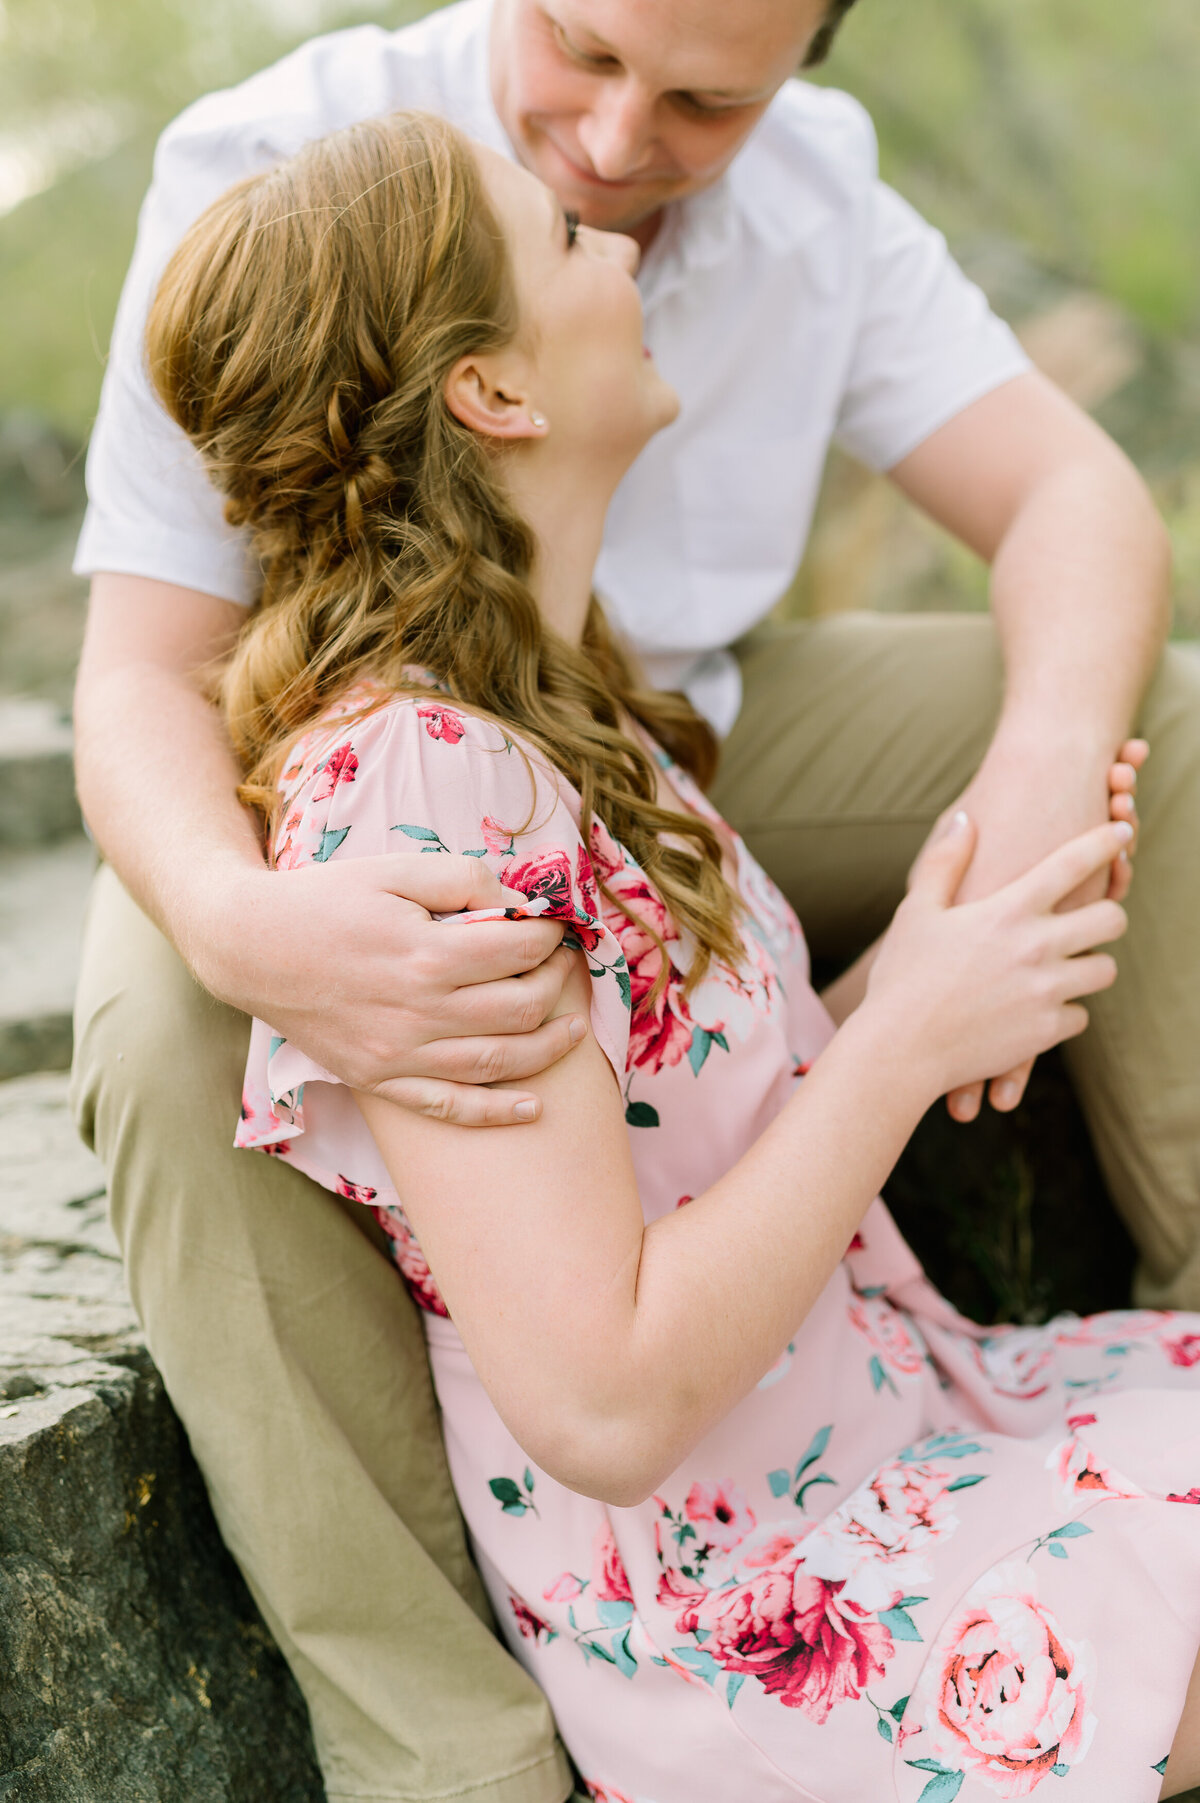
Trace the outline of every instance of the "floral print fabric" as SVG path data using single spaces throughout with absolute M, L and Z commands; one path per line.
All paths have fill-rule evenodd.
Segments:
M 567 1491 L 530 1463 L 485 1396 L 353 1098 L 294 1047 L 255 1022 L 237 1143 L 283 1156 L 332 1190 L 375 1209 L 424 1320 L 454 1480 L 486 1583 L 510 1646 L 549 1695 L 567 1746 L 599 1803 L 709 1803 L 819 1798 L 825 1803 L 984 1803 L 1039 1794 L 1042 1803 L 1148 1803 L 1157 1798 L 1200 1632 L 1200 1317 L 1133 1312 L 985 1332 L 962 1319 L 929 1285 L 880 1200 L 872 1204 L 841 1265 L 773 1369 L 644 1505 L 616 1510 Z M 688 1204 L 750 1147 L 831 1036 L 794 916 L 739 841 L 736 850 L 746 957 L 737 971 L 718 965 L 685 997 L 689 950 L 642 871 L 600 827 L 582 840 L 578 798 L 534 752 L 431 692 L 386 701 L 360 692 L 300 746 L 287 772 L 275 851 L 278 867 L 391 851 L 479 856 L 538 913 L 565 920 L 592 973 L 592 1026 L 619 1079 L 646 1219 Z M 716 818 L 686 775 L 661 761 L 683 804 Z M 662 954 L 647 925 L 666 946 L 666 983 L 649 1006 Z M 629 903 L 641 926 L 600 895 L 601 882 Z

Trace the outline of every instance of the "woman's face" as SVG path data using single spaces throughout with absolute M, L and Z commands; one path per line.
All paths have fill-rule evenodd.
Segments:
M 640 252 L 634 240 L 621 234 L 575 225 L 547 185 L 496 152 L 476 146 L 486 188 L 508 244 L 518 297 L 520 328 L 515 352 L 521 359 L 531 407 L 545 419 L 547 442 L 559 453 L 582 453 L 600 466 L 627 467 L 650 437 L 677 417 L 679 398 L 658 372 L 644 343 L 641 299 L 634 278 Z

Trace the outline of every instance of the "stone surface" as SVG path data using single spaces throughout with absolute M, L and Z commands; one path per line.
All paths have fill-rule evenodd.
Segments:
M 71 724 L 62 711 L 52 701 L 18 697 L 0 700 L 0 846 L 30 846 L 50 843 L 81 830 L 81 820 L 74 785 Z
M 83 916 L 96 858 L 94 848 L 80 835 L 50 846 L 6 851 L 0 856 L 0 1080 L 32 1071 L 65 1069 L 69 1065 L 72 1045 L 71 1016 Z
M 0 1803 L 319 1803 L 323 1797 L 302 1700 L 218 1535 L 198 1472 L 137 1328 L 105 1214 L 101 1167 L 76 1141 L 65 1107 L 65 1076 L 44 1074 L 0 1084 Z

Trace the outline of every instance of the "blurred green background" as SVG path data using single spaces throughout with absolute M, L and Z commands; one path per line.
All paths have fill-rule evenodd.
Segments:
M 1115 434 L 1147 476 L 1172 530 L 1177 556 L 1176 633 L 1200 636 L 1200 7 L 1195 0 L 1158 0 L 1152 9 L 1124 0 L 859 0 L 820 79 L 855 92 L 877 120 L 884 174 L 948 235 L 958 256 L 1020 332 L 1037 361 Z M 365 21 L 394 27 L 428 9 L 414 0 L 0 0 L 0 694 L 26 692 L 68 702 L 84 597 L 68 566 L 81 503 L 81 451 L 94 413 L 109 330 L 159 129 L 196 94 L 236 80 L 314 32 Z M 969 1135 L 932 1116 L 891 1188 L 907 1228 L 956 1299 L 982 1319 L 1040 1317 L 1066 1302 L 1092 1307 L 1125 1300 L 1130 1249 L 1103 1198 L 1077 1115 L 1054 1061 L 1042 1060 L 1031 1102 L 1013 1121 L 991 1116 Z M 782 605 L 792 612 L 985 606 L 985 577 L 972 558 L 906 509 L 884 481 L 834 456 L 806 563 Z

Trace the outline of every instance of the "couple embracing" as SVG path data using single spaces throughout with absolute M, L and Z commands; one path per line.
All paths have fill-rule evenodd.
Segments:
M 1200 741 L 1197 668 L 1163 649 L 1167 554 L 1146 494 L 1115 448 L 1038 375 L 927 226 L 875 178 L 871 129 L 852 101 L 790 78 L 826 52 L 846 4 L 468 0 L 401 32 L 343 32 L 185 114 L 163 139 L 105 381 L 79 565 L 94 578 L 77 708 L 81 798 L 105 857 L 88 923 L 75 1081 L 80 1123 L 106 1159 L 133 1296 L 231 1546 L 305 1693 L 330 1797 L 560 1803 L 574 1784 L 613 1803 L 1022 1797 L 1063 1780 L 1094 1803 L 1171 1795 L 1200 1779 L 1200 1432 L 1200 1288 L 1195 913 Z M 984 1332 L 930 1287 L 877 1194 L 924 1110 L 1016 1106 L 1034 1057 L 1064 1040 L 1106 1174 L 1142 1252 L 1134 1311 Z M 764 623 L 800 555 L 826 448 L 835 436 L 992 563 L 994 618 Z M 855 962 L 818 998 L 795 908 L 820 950 Z M 1131 890 L 1138 725 L 1154 743 Z

